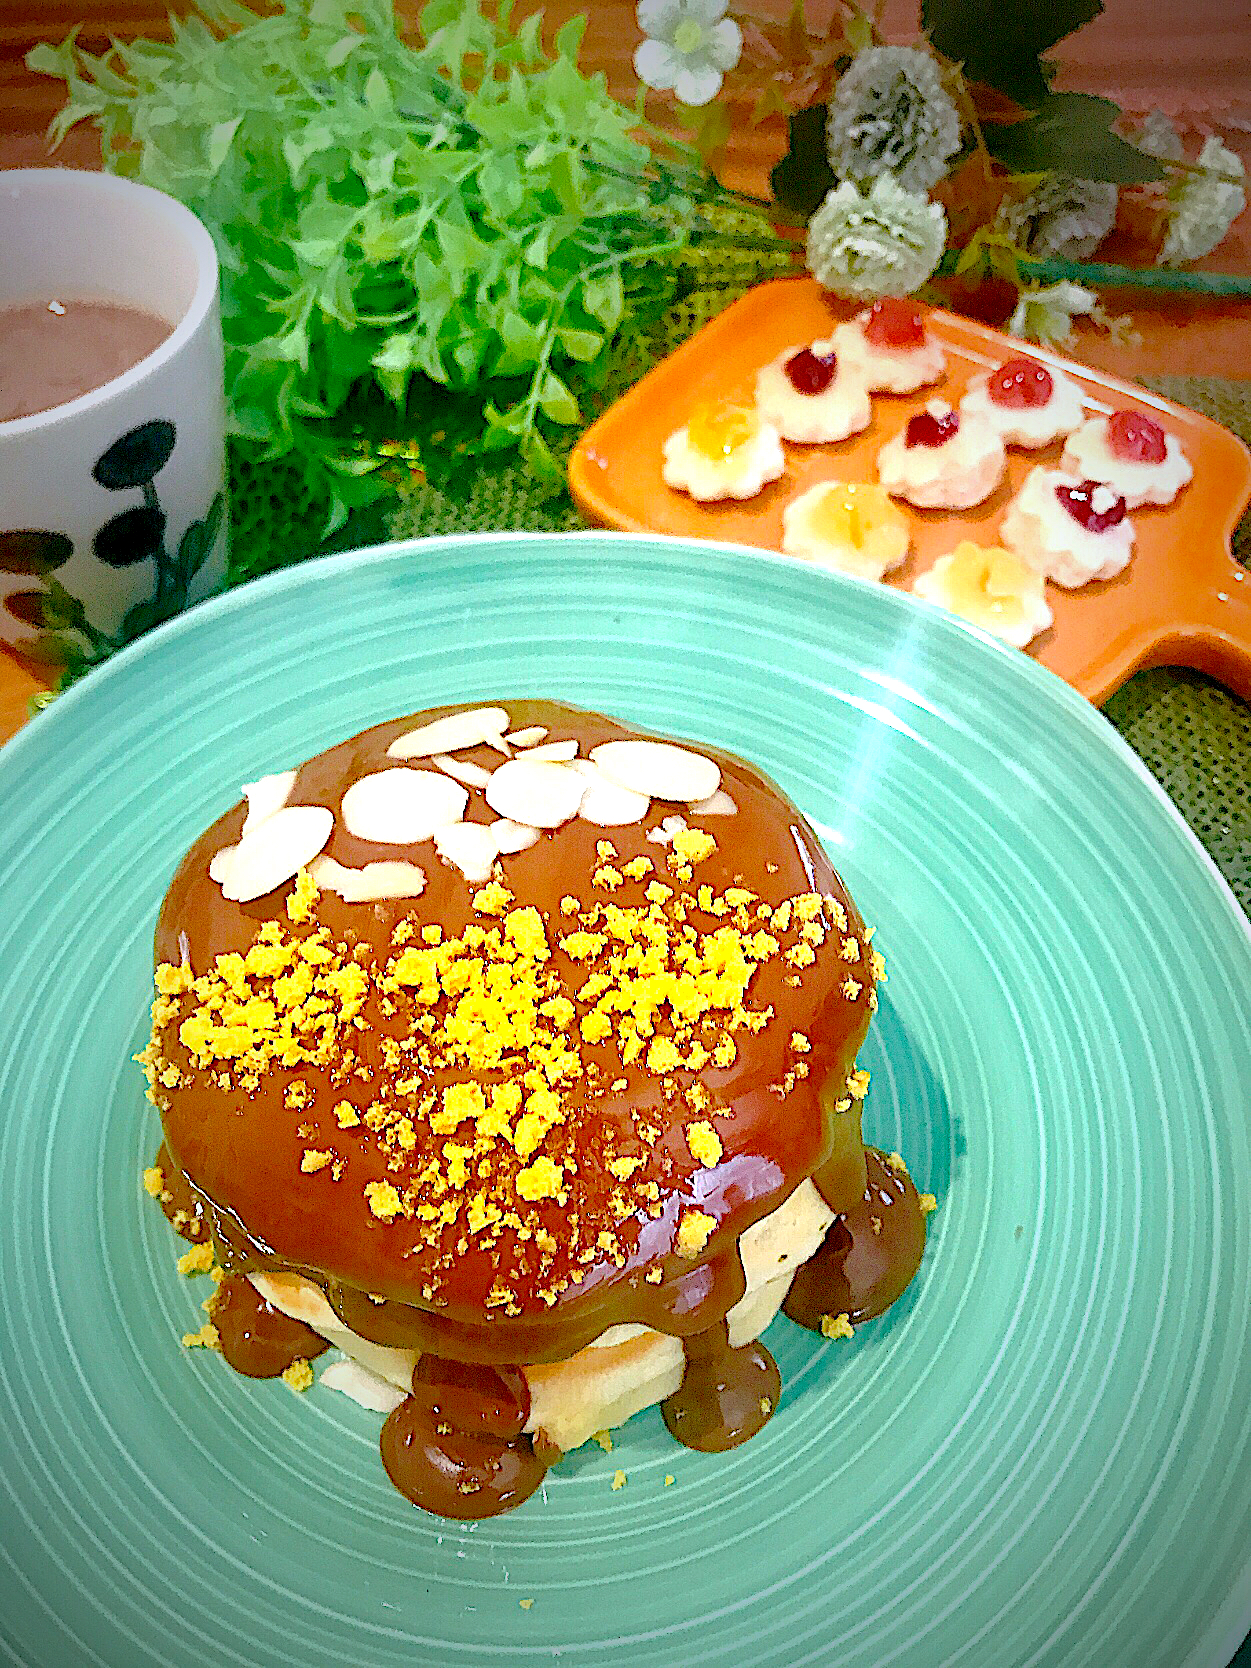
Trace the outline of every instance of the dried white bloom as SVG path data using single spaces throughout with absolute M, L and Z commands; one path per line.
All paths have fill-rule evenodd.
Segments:
M 1167 161 L 1180 161 L 1183 156 L 1183 146 L 1180 136 L 1170 119 L 1159 109 L 1152 109 L 1144 119 L 1140 128 L 1133 136 L 1133 141 L 1138 148 L 1150 156 Z
M 1234 220 L 1246 207 L 1245 170 L 1242 160 L 1212 135 L 1205 141 L 1197 161 L 1199 171 L 1180 174 L 1168 193 L 1169 216 L 1167 234 L 1157 262 L 1175 267 L 1200 258 L 1216 247 L 1226 236 Z
M 863 49 L 839 80 L 828 112 L 827 141 L 829 158 L 835 173 L 864 185 L 888 172 L 907 190 L 927 192 L 946 172 L 961 143 L 961 123 L 957 108 L 943 85 L 939 69 L 927 52 L 918 48 L 887 46 Z
M 1094 291 L 1070 282 L 1062 282 L 1048 287 L 1034 287 L 1023 290 L 1007 326 L 1009 333 L 1046 345 L 1056 346 L 1067 342 L 1073 334 L 1072 322 L 1075 317 L 1097 315 L 1098 299 Z
M 1046 179 L 1023 199 L 1001 205 L 994 227 L 1009 236 L 1016 245 L 1035 258 L 1087 259 L 1112 229 L 1116 215 L 1118 188 L 1110 183 L 1057 174 Z
M 947 223 L 941 206 L 901 187 L 888 173 L 875 179 L 867 195 L 848 180 L 829 191 L 809 223 L 806 250 L 807 265 L 822 285 L 837 294 L 860 300 L 910 294 L 931 276 L 940 261 L 946 241 Z
M 639 0 L 636 17 L 645 37 L 634 53 L 634 68 L 641 82 L 657 90 L 673 90 L 680 101 L 690 106 L 701 106 L 712 100 L 720 89 L 724 74 L 738 63 L 743 45 L 739 25 L 725 17 L 729 0 Z

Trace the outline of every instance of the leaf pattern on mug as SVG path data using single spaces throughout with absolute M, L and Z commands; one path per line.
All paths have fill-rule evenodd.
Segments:
M 161 510 L 145 504 L 122 512 L 108 521 L 95 535 L 93 549 L 98 559 L 113 568 L 128 567 L 144 561 L 161 560 L 167 518 Z
M 191 584 L 213 551 L 225 519 L 226 495 L 218 491 L 203 518 L 192 521 L 184 531 L 174 558 L 166 550 L 167 517 L 152 481 L 171 456 L 176 436 L 175 423 L 159 418 L 127 432 L 104 451 L 91 473 L 109 491 L 140 490 L 144 501 L 114 515 L 98 529 L 91 544 L 96 558 L 113 569 L 127 569 L 151 562 L 154 578 L 150 594 L 129 608 L 115 636 L 108 635 L 89 620 L 84 603 L 65 588 L 51 571 L 69 561 L 75 546 L 63 533 L 31 529 L 0 531 L 0 571 L 42 579 L 45 588 L 15 591 L 2 600 L 9 615 L 40 633 L 17 647 L 32 659 L 65 665 L 67 682 L 154 626 L 185 609 Z
M 112 443 L 96 462 L 92 472 L 99 484 L 110 490 L 130 490 L 150 484 L 169 459 L 176 441 L 176 425 L 166 419 L 155 419 L 133 429 Z
M 63 533 L 37 529 L 18 529 L 0 533 L 0 571 L 27 576 L 42 576 L 63 565 L 73 553 L 73 542 Z

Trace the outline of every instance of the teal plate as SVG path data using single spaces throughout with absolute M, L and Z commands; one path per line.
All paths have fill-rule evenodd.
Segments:
M 0 1590 L 0 1641 L 23 1664 L 575 1665 L 940 1665 L 1223 1668 L 1251 1621 L 1251 1030 L 1251 939 L 1230 895 L 1162 794 L 1099 714 L 1038 666 L 904 597 L 778 560 L 710 546 L 594 534 L 440 540 L 337 557 L 252 585 L 163 627 L 64 696 L 0 754 Z M 176 1244 L 138 1182 L 158 1138 L 130 1053 L 144 1040 L 151 931 L 161 894 L 184 847 L 258 773 L 280 768 L 382 717 L 439 701 L 553 695 L 742 752 L 772 771 L 816 823 L 886 952 L 891 975 L 868 1049 L 871 1137 L 903 1152 L 940 1202 L 922 1272 L 904 1301 L 849 1342 L 816 1339 L 780 1318 L 768 1333 L 785 1385 L 779 1412 L 758 1438 L 728 1456 L 698 1456 L 671 1443 L 655 1410 L 557 1466 L 542 1493 L 510 1517 L 468 1527 L 423 1517 L 390 1488 L 376 1454 L 378 1419 L 320 1385 L 304 1396 L 234 1377 L 217 1357 L 179 1348 L 207 1286 L 176 1275 Z

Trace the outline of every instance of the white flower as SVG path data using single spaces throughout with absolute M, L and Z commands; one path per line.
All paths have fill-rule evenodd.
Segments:
M 1050 346 L 1059 345 L 1068 341 L 1073 334 L 1072 319 L 1078 316 L 1096 316 L 1099 298 L 1091 290 L 1070 282 L 1061 282 L 1051 286 L 1024 289 L 1007 326 L 1009 333 Z
M 690 107 L 708 103 L 719 91 L 725 73 L 737 64 L 743 47 L 739 25 L 724 16 L 729 0 L 638 0 L 637 20 L 646 37 L 634 53 L 634 68 L 641 82 L 657 90 L 673 90 L 679 100 Z
M 1183 155 L 1182 141 L 1174 125 L 1160 109 L 1152 109 L 1144 119 L 1139 130 L 1133 137 L 1133 142 L 1145 153 L 1160 160 L 1179 161 Z
M 847 180 L 829 192 L 809 222 L 806 251 L 807 265 L 821 284 L 832 292 L 857 299 L 910 294 L 934 273 L 946 244 L 947 224 L 942 207 L 902 188 L 888 173 L 876 177 L 867 196 Z
M 1169 214 L 1167 234 L 1158 259 L 1159 264 L 1175 266 L 1199 259 L 1217 246 L 1228 232 L 1233 221 L 1246 207 L 1244 162 L 1212 135 L 1205 142 L 1196 163 L 1200 171 L 1183 173 L 1169 191 Z
M 1006 233 L 1023 251 L 1036 258 L 1087 259 L 1112 229 L 1116 215 L 1118 192 L 1114 184 L 1055 173 L 1018 202 L 1004 203 L 996 218 L 995 229 Z
M 838 81 L 828 114 L 827 150 L 834 173 L 864 184 L 888 172 L 907 190 L 926 191 L 946 173 L 950 160 L 960 148 L 961 124 L 956 106 L 943 86 L 940 71 L 929 54 L 918 48 L 887 46 L 863 49 Z

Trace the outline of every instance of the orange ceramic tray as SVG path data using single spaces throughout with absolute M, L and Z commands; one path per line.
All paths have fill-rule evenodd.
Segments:
M 856 309 L 833 300 L 809 278 L 766 283 L 743 296 L 644 377 L 584 434 L 571 459 L 569 478 L 574 499 L 589 518 L 620 529 L 700 537 L 774 550 L 780 549 L 782 509 L 792 497 L 825 478 L 874 480 L 877 451 L 927 399 L 938 396 L 956 403 L 973 375 L 1023 351 L 1020 341 L 950 313 L 933 310 L 928 322 L 949 355 L 944 381 L 910 396 L 874 395 L 874 419 L 866 431 L 838 445 L 786 446 L 786 473 L 752 500 L 700 504 L 662 482 L 662 444 L 700 401 L 723 396 L 751 403 L 756 370 L 785 349 L 826 336 Z M 1132 511 L 1138 541 L 1130 564 L 1117 578 L 1072 591 L 1047 585 L 1055 622 L 1028 650 L 1095 703 L 1104 699 L 1136 670 L 1155 664 L 1185 664 L 1209 673 L 1251 699 L 1251 579 L 1230 553 L 1230 537 L 1251 494 L 1251 452 L 1225 427 L 1136 387 L 1032 347 L 1025 351 L 1042 363 L 1059 367 L 1085 387 L 1089 409 L 1102 415 L 1121 406 L 1155 414 L 1178 437 L 1194 467 L 1194 479 L 1172 506 Z M 914 553 L 887 581 L 903 588 L 964 536 L 990 544 L 1009 500 L 1035 461 L 1057 466 L 1062 442 L 1034 454 L 1010 447 L 1008 479 L 986 503 L 966 512 L 908 510 L 914 521 Z

